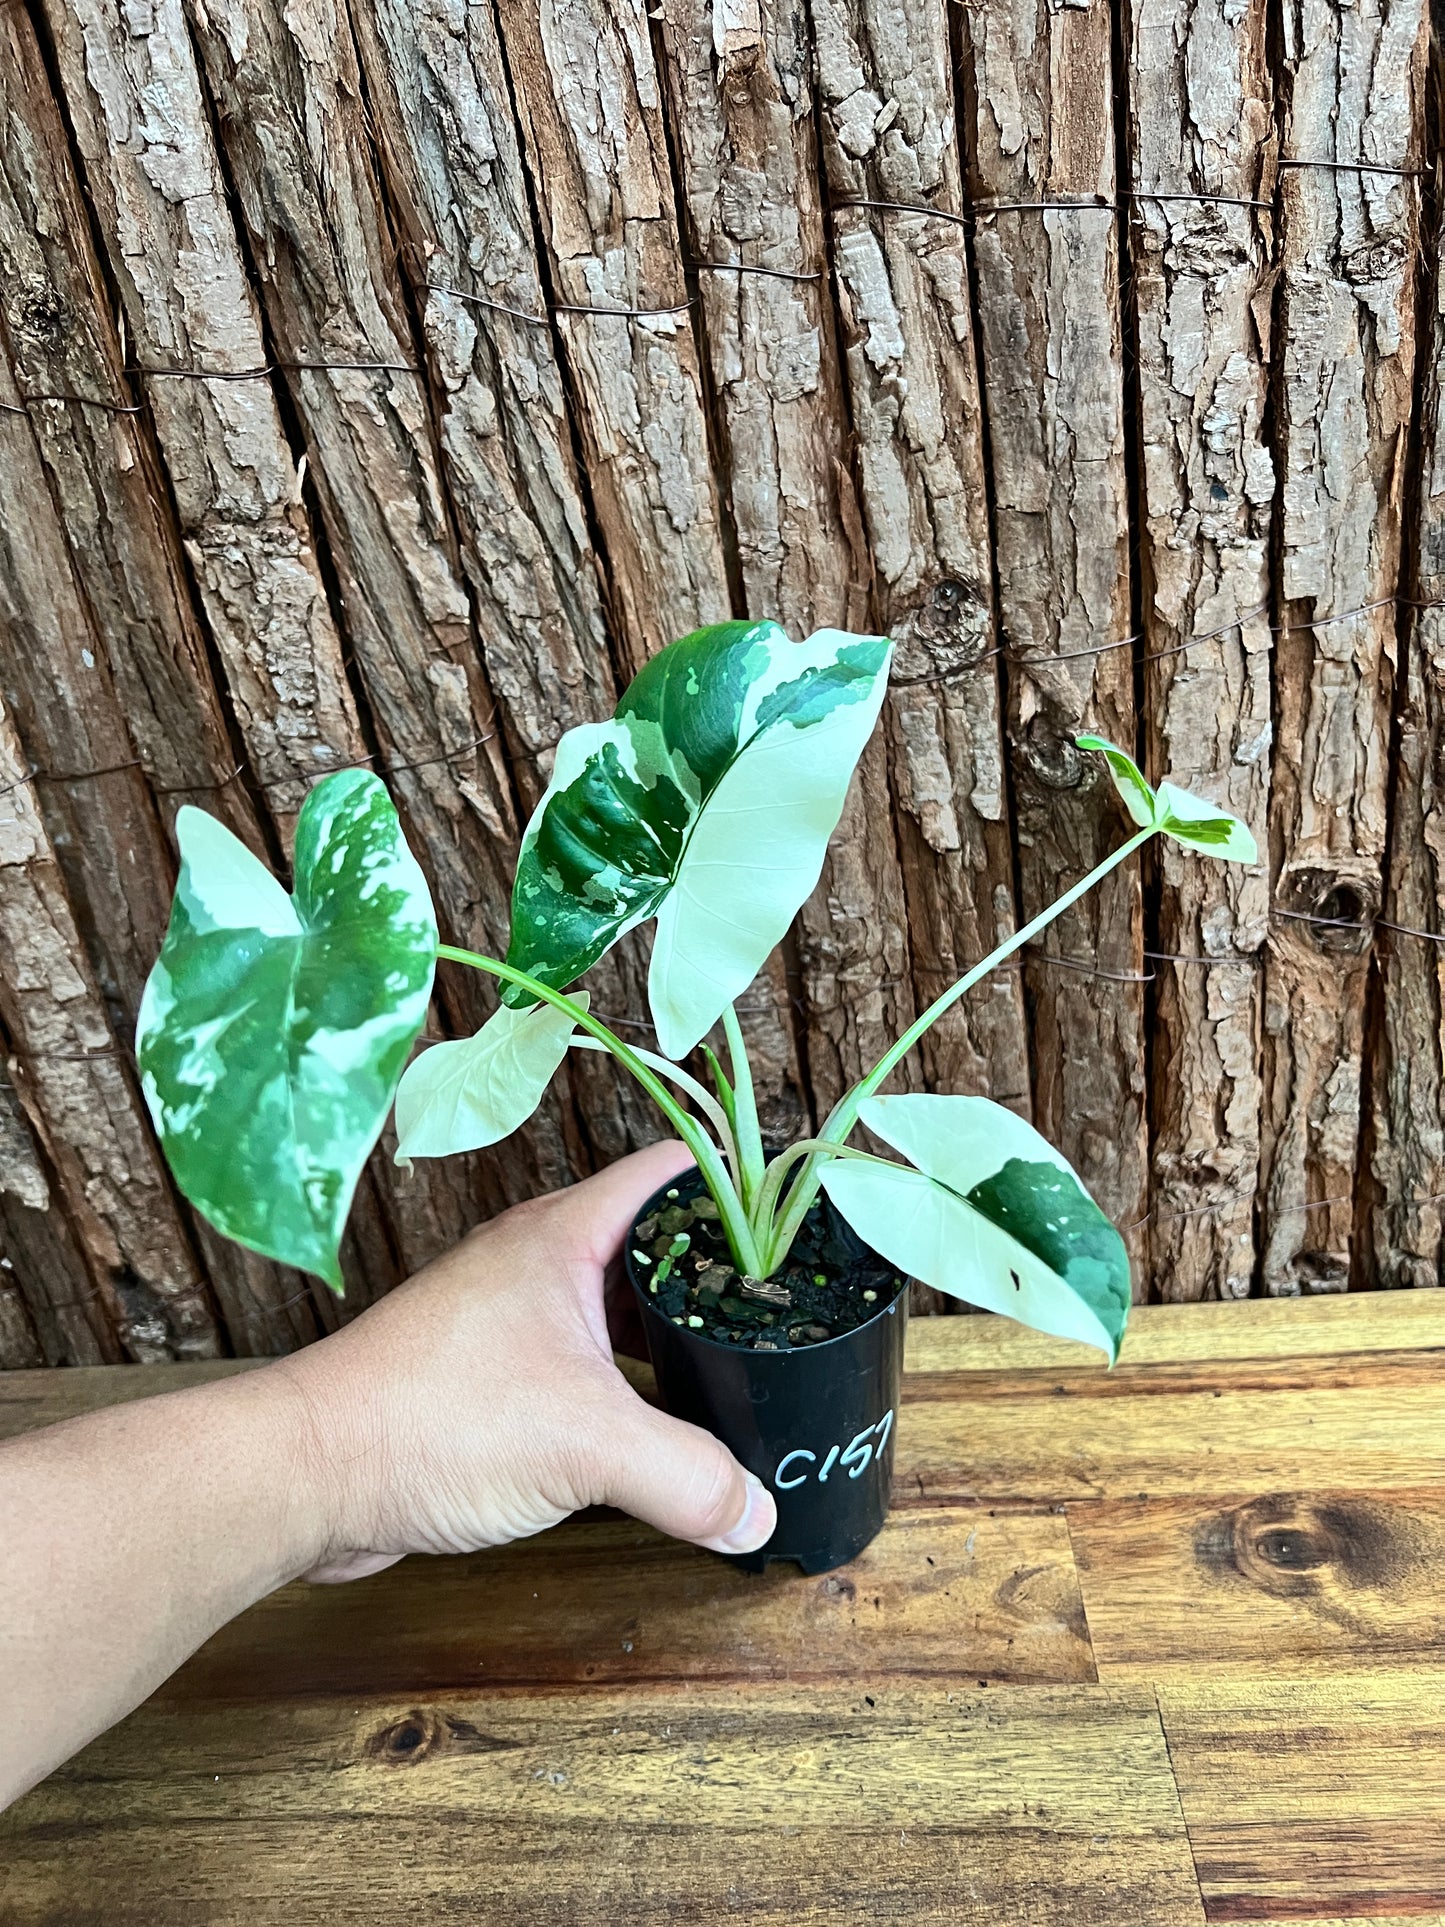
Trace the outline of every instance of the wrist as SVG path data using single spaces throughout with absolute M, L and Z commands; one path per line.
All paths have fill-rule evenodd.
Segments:
M 256 1597 L 292 1581 L 328 1558 L 341 1530 L 338 1466 L 305 1379 L 288 1357 L 209 1389 L 224 1395 L 214 1418 L 222 1433 L 223 1449 L 230 1449 L 245 1492 L 243 1530 L 249 1523 L 256 1566 Z

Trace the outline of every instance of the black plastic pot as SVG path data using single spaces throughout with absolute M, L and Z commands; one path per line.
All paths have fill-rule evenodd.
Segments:
M 629 1238 L 626 1261 L 664 1409 L 715 1434 L 771 1490 L 779 1521 L 773 1537 L 758 1553 L 731 1556 L 731 1564 L 758 1573 L 771 1561 L 794 1561 L 808 1574 L 824 1573 L 855 1558 L 875 1537 L 888 1513 L 907 1315 L 906 1288 L 865 1325 L 821 1343 L 778 1352 L 754 1352 L 718 1343 L 660 1313 L 632 1256 Z M 639 1222 L 663 1207 L 668 1196 L 664 1186 L 639 1213 Z

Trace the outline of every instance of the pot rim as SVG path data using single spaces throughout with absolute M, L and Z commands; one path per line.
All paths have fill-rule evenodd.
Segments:
M 702 1329 L 676 1324 L 659 1309 L 649 1292 L 643 1291 L 643 1282 L 632 1256 L 634 1245 L 632 1234 L 639 1222 L 651 1212 L 658 1199 L 666 1199 L 666 1192 L 699 1171 L 694 1163 L 651 1195 L 633 1219 L 623 1254 L 626 1274 L 640 1305 L 655 1318 L 690 1341 L 703 1344 L 731 1356 L 774 1361 L 796 1356 L 822 1354 L 831 1347 L 855 1339 L 872 1328 L 882 1317 L 895 1314 L 901 1301 L 906 1302 L 912 1280 L 904 1277 L 900 1288 L 886 1304 L 880 1305 L 871 1317 L 847 1331 L 807 1345 L 769 1352 L 727 1343 L 711 1337 Z

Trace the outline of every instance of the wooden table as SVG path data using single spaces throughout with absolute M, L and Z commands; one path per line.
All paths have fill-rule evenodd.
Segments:
M 349 1588 L 287 1590 L 222 1632 L 163 1692 L 0 1820 L 0 1919 L 9 1927 L 467 1921 L 498 1924 L 984 1922 L 990 1927 L 1167 1927 L 1204 1921 L 1445 1920 L 1445 1293 L 1153 1310 L 1139 1315 L 1113 1375 L 1077 1350 L 983 1317 L 914 1324 L 891 1523 L 854 1567 L 819 1580 L 778 1568 L 753 1579 L 620 1518 L 576 1521 L 512 1549 L 466 1559 L 414 1561 Z M 0 1432 L 17 1430 L 217 1367 L 31 1373 L 0 1380 Z

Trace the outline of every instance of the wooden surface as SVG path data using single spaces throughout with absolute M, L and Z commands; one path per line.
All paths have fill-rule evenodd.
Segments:
M 1078 1349 L 985 1317 L 914 1322 L 890 1522 L 861 1560 L 821 1579 L 778 1568 L 753 1579 L 616 1515 L 576 1520 L 519 1546 L 466 1559 L 415 1560 L 348 1588 L 288 1588 L 221 1632 L 158 1696 L 0 1820 L 0 1919 L 9 1927 L 385 1922 L 401 1915 L 500 1922 L 955 1922 L 1024 1927 L 1166 1927 L 1207 1921 L 1445 1923 L 1445 1296 L 1413 1294 L 1141 1310 L 1112 1375 Z M 0 1436 L 243 1366 L 206 1364 L 0 1375 Z

